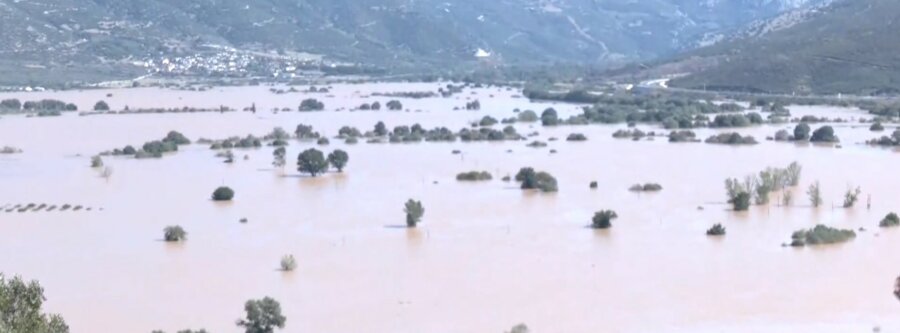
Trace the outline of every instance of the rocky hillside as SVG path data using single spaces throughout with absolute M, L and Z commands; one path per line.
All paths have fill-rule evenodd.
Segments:
M 676 63 L 692 64 L 695 71 L 692 75 L 672 81 L 670 85 L 681 87 L 780 93 L 855 94 L 895 94 L 900 92 L 900 48 L 900 2 L 893 0 L 838 0 L 826 7 L 791 13 L 755 26 L 759 28 L 739 38 L 698 50 L 665 65 L 672 67 Z
M 0 83 L 49 79 L 38 74 L 52 73 L 51 79 L 69 79 L 82 77 L 87 80 L 140 74 L 148 61 L 231 48 L 238 50 L 307 57 L 322 56 L 331 61 L 362 63 L 385 67 L 446 66 L 475 61 L 477 53 L 499 64 L 523 64 L 569 62 L 603 64 L 655 58 L 693 47 L 710 36 L 734 30 L 749 22 L 774 16 L 784 11 L 817 3 L 822 0 L 458 0 L 123 0 L 0 0 Z

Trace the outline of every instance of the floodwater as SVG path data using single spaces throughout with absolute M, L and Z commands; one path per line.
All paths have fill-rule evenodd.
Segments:
M 876 224 L 887 212 L 900 210 L 900 187 L 895 176 L 900 159 L 898 151 L 857 144 L 876 135 L 865 124 L 835 124 L 843 148 L 763 141 L 788 124 L 739 129 L 762 143 L 745 147 L 612 139 L 611 134 L 625 125 L 566 126 L 554 128 L 518 124 L 520 134 L 539 130 L 541 139 L 560 137 L 544 149 L 526 148 L 524 142 L 487 143 L 347 144 L 334 139 L 326 151 L 338 148 L 348 151 L 351 160 L 344 173 L 308 178 L 293 172 L 294 156 L 314 143 L 292 142 L 288 149 L 289 163 L 283 176 L 271 167 L 271 148 L 240 150 L 235 164 L 226 164 L 204 145 L 192 145 L 156 161 L 105 157 L 114 174 L 107 180 L 89 166 L 91 154 L 129 144 L 138 145 L 177 129 L 192 139 L 264 133 L 279 125 L 290 131 L 300 122 L 332 137 L 343 124 L 369 130 L 381 119 L 388 125 L 446 126 L 456 130 L 485 115 L 511 117 L 513 108 L 540 110 L 553 105 L 563 116 L 578 112 L 578 105 L 533 103 L 498 88 L 474 89 L 450 98 L 400 99 L 408 109 L 422 112 L 356 112 L 332 110 L 390 98 L 365 97 L 371 92 L 433 90 L 437 84 L 382 84 L 334 86 L 329 97 L 316 93 L 329 111 L 317 113 L 269 113 L 272 107 L 296 107 L 307 94 L 272 95 L 265 87 L 219 88 L 200 93 L 146 88 L 128 90 L 0 94 L 0 98 L 58 98 L 86 109 L 102 98 L 113 107 L 246 107 L 255 102 L 260 112 L 78 116 L 42 118 L 0 117 L 0 144 L 23 148 L 24 154 L 0 156 L 0 206 L 33 203 L 86 205 L 93 211 L 0 213 L 0 272 L 39 280 L 45 288 L 47 311 L 62 314 L 75 332 L 143 332 L 203 327 L 213 332 L 240 332 L 233 322 L 243 315 L 243 302 L 268 295 L 279 301 L 288 320 L 284 332 L 501 332 L 523 322 L 535 332 L 837 332 L 900 332 L 900 303 L 892 294 L 894 280 L 900 272 L 900 230 L 881 230 Z M 733 213 L 725 206 L 723 181 L 796 161 L 804 166 L 792 207 L 754 206 L 749 212 Z M 819 224 L 867 230 L 847 244 L 809 248 L 783 248 L 793 231 Z M 526 166 L 550 172 L 559 180 L 560 192 L 553 194 L 526 193 L 499 178 Z M 404 230 L 403 204 L 409 198 L 421 199 L 427 212 L 416 230 Z M 794 115 L 812 114 L 858 118 L 867 116 L 858 110 L 793 106 Z M 586 228 L 595 210 L 614 209 L 619 216 L 611 230 L 597 231 Z M 161 242 L 163 227 L 178 224 L 188 231 L 188 241 L 180 245 Z M 458 183 L 457 172 L 486 169 L 496 176 L 491 182 Z M 826 201 L 822 208 L 809 207 L 805 187 L 820 180 Z M 862 187 L 861 203 L 851 209 L 837 208 L 847 187 Z M 215 203 L 208 200 L 213 189 L 225 184 L 237 191 L 233 203 Z M 655 181 L 665 188 L 659 193 L 631 193 L 629 185 Z M 297 257 L 298 268 L 289 274 L 278 271 L 279 259 L 288 253 Z M 708 238 L 704 230 L 719 222 L 729 230 L 724 238 Z M 452 111 L 477 97 L 482 111 Z M 586 134 L 588 142 L 564 142 L 572 131 Z M 700 129 L 697 136 L 704 139 L 718 130 Z M 600 188 L 591 191 L 587 183 L 596 180 Z

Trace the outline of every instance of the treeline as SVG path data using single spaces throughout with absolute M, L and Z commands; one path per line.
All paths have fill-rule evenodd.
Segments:
M 59 100 L 51 99 L 46 99 L 35 101 L 30 101 L 22 102 L 18 99 L 7 99 L 0 101 L 0 113 L 28 113 L 44 111 L 77 111 L 78 107 L 72 103 L 67 103 Z

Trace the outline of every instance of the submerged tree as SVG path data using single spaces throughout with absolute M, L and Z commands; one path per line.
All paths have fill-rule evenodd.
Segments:
M 298 157 L 298 171 L 309 174 L 313 177 L 315 177 L 319 174 L 328 170 L 328 160 L 327 162 L 324 155 L 321 151 L 311 148 L 302 152 Z
M 809 125 L 805 122 L 797 125 L 794 129 L 794 140 L 799 141 L 808 141 L 810 138 L 810 133 L 811 129 Z
M 606 229 L 612 226 L 611 222 L 618 217 L 617 212 L 610 210 L 602 210 L 595 213 L 592 219 L 591 227 L 595 229 Z
M 716 224 L 706 231 L 707 236 L 722 236 L 726 234 L 726 228 L 724 227 L 720 224 Z
M 558 189 L 557 181 L 551 174 L 544 172 L 537 172 L 533 168 L 527 167 L 521 169 L 515 176 L 515 180 L 522 182 L 521 189 L 537 189 L 543 192 L 556 192 Z
M 734 211 L 745 211 L 749 209 L 751 201 L 751 195 L 746 192 L 741 192 L 737 194 L 732 203 Z
M 820 185 L 818 181 L 810 185 L 807 191 L 808 196 L 811 203 L 813 207 L 818 207 L 822 204 L 823 200 L 821 194 L 821 190 Z
M 282 315 L 280 304 L 275 300 L 269 297 L 266 297 L 260 300 L 248 300 L 245 304 L 246 319 L 239 319 L 236 323 L 238 327 L 243 327 L 246 333 L 274 333 L 276 328 L 281 329 L 285 327 L 286 317 Z
M 384 136 L 388 133 L 386 125 L 381 121 L 380 121 L 378 122 L 377 122 L 374 128 L 374 134 L 377 136 Z
M 164 229 L 164 240 L 167 242 L 178 242 L 186 240 L 187 232 L 180 226 L 169 226 Z
M 94 168 L 99 168 L 104 166 L 104 163 L 101 157 L 102 156 L 96 155 L 91 158 L 91 167 Z
M 843 205 L 844 208 L 852 208 L 858 200 L 859 195 L 861 194 L 861 190 L 859 186 L 855 189 L 848 189 L 845 193 Z
M 285 147 L 277 147 L 273 152 L 273 166 L 277 168 L 283 169 L 286 164 L 286 151 Z
M 343 169 L 347 164 L 349 160 L 349 156 L 344 150 L 337 149 L 330 153 L 327 158 L 329 163 L 341 173 Z
M 69 328 L 61 316 L 54 314 L 46 314 L 42 312 L 42 306 L 45 300 L 44 291 L 37 281 L 26 282 L 19 277 L 8 279 L 0 272 L 0 332 L 7 333 L 69 333 Z
M 417 201 L 410 198 L 404 205 L 404 212 L 406 215 L 406 219 L 407 227 L 413 228 L 417 226 L 421 219 L 424 214 L 424 208 L 421 201 Z
M 292 255 L 286 255 L 281 258 L 280 265 L 282 271 L 288 272 L 292 271 L 297 268 L 296 267 L 297 265 L 295 257 Z
M 94 111 L 106 111 L 110 110 L 110 108 L 108 104 L 104 101 L 101 100 L 101 101 L 96 102 L 93 108 Z
M 229 201 L 233 199 L 234 195 L 234 191 L 228 187 L 223 186 L 217 188 L 213 193 L 211 198 L 215 201 Z

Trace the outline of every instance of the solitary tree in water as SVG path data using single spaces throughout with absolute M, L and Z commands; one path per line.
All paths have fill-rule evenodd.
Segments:
M 286 155 L 286 151 L 285 147 L 277 147 L 273 152 L 273 165 L 274 167 L 282 169 L 282 173 L 284 167 L 286 163 L 285 157 Z
M 214 201 L 231 201 L 234 195 L 234 191 L 231 188 L 222 186 L 224 187 L 222 187 L 217 188 L 213 193 L 212 198 Z
M 406 212 L 406 222 L 408 227 L 413 228 L 419 223 L 421 219 L 424 214 L 424 208 L 421 202 L 410 199 L 406 202 L 404 209 L 405 214 Z
M 328 162 L 338 170 L 338 172 L 342 172 L 343 168 L 345 167 L 349 160 L 349 155 L 344 151 L 339 149 L 334 151 L 328 155 Z
M 106 111 L 110 110 L 110 108 L 108 104 L 104 101 L 101 100 L 96 103 L 93 108 L 95 112 L 96 111 Z
M 817 181 L 810 186 L 807 192 L 811 203 L 813 207 L 818 207 L 822 204 L 823 200 L 821 195 L 821 191 L 819 182 Z
M 327 162 L 324 155 L 321 151 L 311 148 L 302 152 L 298 157 L 298 171 L 309 174 L 314 177 L 321 173 L 327 171 L 328 167 L 328 160 Z
M 266 297 L 260 300 L 250 300 L 245 303 L 246 318 L 237 320 L 237 325 L 244 328 L 246 333 L 273 333 L 276 328 L 280 329 L 285 327 L 286 317 L 282 315 L 280 304 L 275 300 L 269 297 Z
M 618 217 L 617 212 L 610 210 L 603 210 L 595 213 L 594 217 L 592 218 L 592 222 L 591 227 L 597 229 L 607 229 L 612 226 L 611 222 Z

